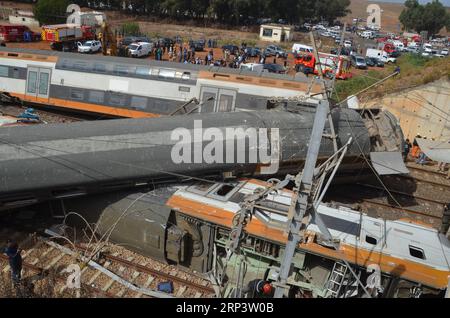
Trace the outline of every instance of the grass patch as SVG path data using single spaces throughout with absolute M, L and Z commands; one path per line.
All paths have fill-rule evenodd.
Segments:
M 408 87 L 412 87 L 429 83 L 444 77 L 450 78 L 450 57 L 444 58 L 429 58 L 414 54 L 404 54 L 397 59 L 397 63 L 389 65 L 387 63 L 384 68 L 370 70 L 354 77 L 349 80 L 336 82 L 335 91 L 332 96 L 334 101 L 340 101 L 363 90 L 383 78 L 393 73 L 395 68 L 398 66 L 400 67 L 400 74 L 386 81 L 381 85 L 374 87 L 363 93 L 359 97 L 373 98 L 380 97 L 388 93 L 403 89 Z

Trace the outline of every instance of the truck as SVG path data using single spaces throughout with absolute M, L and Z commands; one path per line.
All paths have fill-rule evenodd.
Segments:
M 388 42 L 389 43 L 385 43 L 383 47 L 383 51 L 384 51 L 389 54 L 390 54 L 397 50 L 396 49 L 394 45 L 393 44 Z
M 319 52 L 318 54 L 322 71 L 324 77 L 332 78 L 335 74 L 337 79 L 341 79 L 343 80 L 348 79 L 352 77 L 352 73 L 349 72 L 350 66 L 350 60 L 348 56 L 341 56 Z M 314 54 L 310 52 L 304 52 L 295 56 L 295 71 L 307 74 L 311 74 L 318 75 L 318 63 L 316 63 L 316 59 Z
M 50 46 L 53 50 L 66 51 L 72 51 L 77 49 L 77 42 L 82 42 L 87 40 L 91 40 L 95 39 L 95 32 L 93 28 L 89 26 L 81 26 L 74 24 L 59 24 L 55 25 L 46 25 L 42 26 L 42 32 L 41 36 L 42 40 L 50 42 Z
M 376 58 L 380 60 L 385 63 L 395 63 L 396 61 L 397 60 L 393 57 L 390 57 L 388 53 L 384 50 L 380 50 L 368 48 L 366 52 L 366 57 Z
M 35 41 L 37 41 L 40 39 L 40 35 L 31 31 L 27 26 L 22 25 L 18 25 L 0 24 L 0 41 L 9 42 Z

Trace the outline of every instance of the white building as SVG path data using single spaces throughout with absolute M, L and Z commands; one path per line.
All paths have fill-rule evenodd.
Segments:
M 93 26 L 93 27 L 102 25 L 103 22 L 106 21 L 106 17 L 104 13 L 100 12 L 93 11 L 89 12 L 82 12 L 78 11 L 71 14 L 67 19 L 66 23 L 68 24 L 72 24 L 88 26 Z
M 265 41 L 276 42 L 292 41 L 293 35 L 293 27 L 284 25 L 271 24 L 267 24 L 265 25 L 261 25 L 260 30 L 260 39 Z

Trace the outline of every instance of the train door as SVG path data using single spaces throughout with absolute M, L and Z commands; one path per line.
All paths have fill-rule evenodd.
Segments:
M 200 112 L 227 112 L 234 111 L 236 99 L 237 92 L 235 90 L 218 88 L 216 87 L 202 87 L 200 101 L 202 104 Z
M 51 74 L 51 70 L 46 68 L 28 67 L 27 76 L 26 95 L 37 101 L 44 99 L 44 100 L 48 100 L 49 94 L 50 82 Z

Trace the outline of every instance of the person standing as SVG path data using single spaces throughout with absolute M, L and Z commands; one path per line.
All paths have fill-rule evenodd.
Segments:
M 405 163 L 407 160 L 408 155 L 412 146 L 409 140 L 410 139 L 406 139 L 403 146 L 403 159 Z
M 7 242 L 7 246 L 4 250 L 3 253 L 7 255 L 11 272 L 11 276 L 12 282 L 15 286 L 19 283 L 21 278 L 22 264 L 21 250 L 19 249 L 18 244 L 9 240 Z
M 179 55 L 177 55 L 178 61 L 180 64 L 182 61 L 182 57 L 181 46 L 180 48 L 177 54 Z

